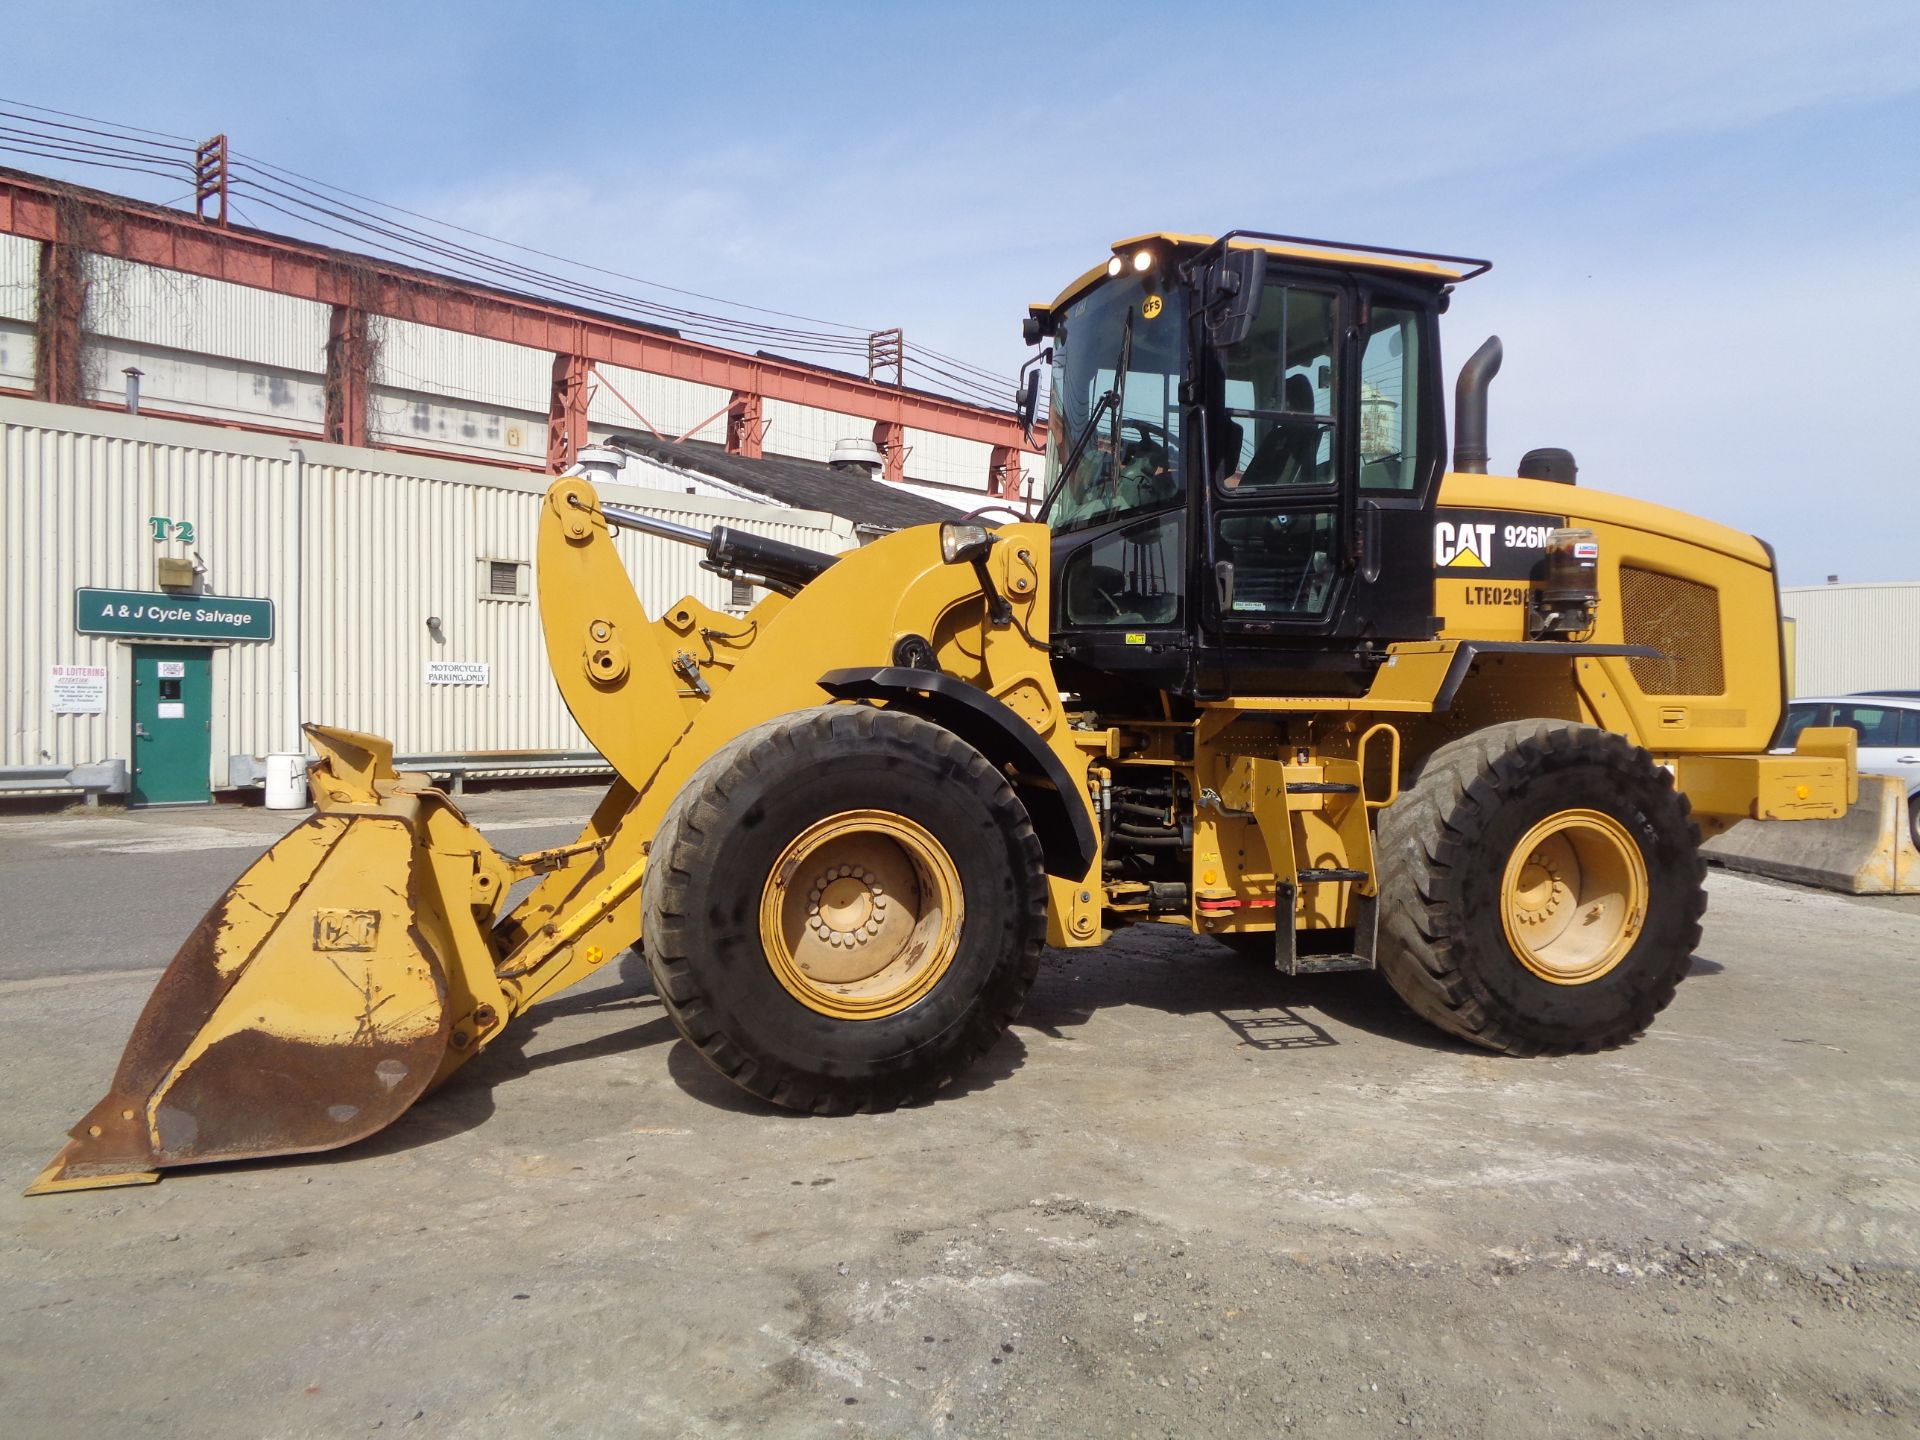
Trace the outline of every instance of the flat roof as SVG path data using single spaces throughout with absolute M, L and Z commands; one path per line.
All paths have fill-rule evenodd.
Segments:
M 1277 257 L 1324 265 L 1381 270 L 1441 284 L 1459 283 L 1491 269 L 1491 261 L 1307 238 L 1234 231 L 1227 234 L 1226 243 L 1232 249 L 1260 250 Z M 1110 248 L 1114 255 L 1152 245 L 1198 251 L 1219 243 L 1221 237 L 1174 232 L 1153 232 L 1117 240 Z M 1069 285 L 1046 309 L 1058 309 L 1107 275 L 1108 261 L 1103 260 Z

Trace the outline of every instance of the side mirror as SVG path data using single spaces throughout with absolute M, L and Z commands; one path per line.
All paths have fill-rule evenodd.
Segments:
M 1228 349 L 1241 343 L 1247 338 L 1259 309 L 1263 290 L 1267 256 L 1265 250 L 1228 248 L 1209 265 L 1206 273 L 1203 315 L 1207 339 L 1217 348 Z
M 1050 349 L 1030 359 L 1023 368 L 1020 387 L 1016 393 L 1015 410 L 1022 427 L 1024 437 L 1028 443 L 1032 444 L 1037 412 L 1041 376 L 1039 366 L 1049 360 L 1052 353 Z

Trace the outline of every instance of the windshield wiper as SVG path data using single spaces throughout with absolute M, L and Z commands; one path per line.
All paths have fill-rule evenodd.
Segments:
M 1074 473 L 1083 452 L 1102 416 L 1110 410 L 1114 416 L 1114 423 L 1110 431 L 1110 448 L 1117 461 L 1119 418 L 1126 380 L 1125 366 L 1130 362 L 1133 310 L 1130 305 L 1125 318 L 1119 354 L 1117 358 L 1115 387 L 1102 394 L 1079 432 L 1055 481 L 1043 499 L 1038 515 L 1040 522 L 1046 523 L 1049 512 L 1067 480 Z

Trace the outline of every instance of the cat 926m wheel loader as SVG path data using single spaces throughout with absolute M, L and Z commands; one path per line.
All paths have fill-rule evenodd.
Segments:
M 536 1004 L 638 944 L 678 1030 L 717 1070 L 772 1104 L 828 1114 L 927 1096 L 993 1044 L 1022 1006 L 1044 946 L 1096 946 L 1128 924 L 1186 925 L 1292 974 L 1376 967 L 1416 1011 L 1464 1040 L 1518 1056 L 1594 1049 L 1631 1039 L 1675 994 L 1704 912 L 1699 834 L 1742 819 L 1838 816 L 1855 790 L 1851 731 L 1804 731 L 1794 754 L 1767 754 L 1783 712 L 1779 609 L 1771 552 L 1752 537 L 1654 505 L 1576 488 L 1565 451 L 1532 451 L 1513 478 L 1486 475 L 1486 389 L 1501 356 L 1490 340 L 1459 373 L 1453 466 L 1446 466 L 1438 324 L 1453 286 L 1488 268 L 1467 260 L 1238 232 L 1129 239 L 1025 323 L 1037 351 L 1019 402 L 1030 424 L 1050 360 L 1047 497 L 1037 522 L 969 520 L 906 530 L 833 558 L 723 528 L 696 533 L 603 502 L 586 479 L 560 478 L 544 498 L 537 553 L 541 621 L 554 676 L 575 718 L 618 776 L 575 844 L 517 858 L 497 851 L 425 778 L 395 773 L 387 741 L 312 725 L 314 814 L 248 869 L 187 940 L 146 1005 L 108 1093 L 35 1185 L 41 1191 L 145 1181 L 165 1167 L 333 1148 L 379 1130 Z M 709 567 L 769 591 L 744 620 L 685 599 L 654 619 L 643 613 L 610 537 L 622 525 L 704 547 Z

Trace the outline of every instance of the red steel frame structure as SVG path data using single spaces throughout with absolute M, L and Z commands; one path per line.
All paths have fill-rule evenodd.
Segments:
M 905 430 L 911 427 L 993 446 L 982 492 L 1011 497 L 1018 494 L 1019 458 L 1033 451 L 1012 414 L 794 362 L 728 350 L 641 325 L 341 250 L 201 218 L 112 194 L 0 168 L 0 231 L 42 242 L 42 273 L 65 273 L 55 261 L 68 248 L 308 299 L 334 307 L 327 351 L 327 439 L 367 446 L 365 397 L 369 386 L 366 315 L 379 315 L 546 351 L 555 356 L 545 466 L 552 474 L 566 468 L 587 439 L 587 394 L 592 365 L 607 364 L 711 386 L 730 393 L 726 448 L 747 457 L 761 454 L 764 402 L 775 400 L 840 412 L 872 421 L 887 480 L 904 480 Z M 40 353 L 56 360 L 79 350 L 80 306 L 42 306 Z M 80 405 L 76 366 L 43 367 L 39 398 Z

